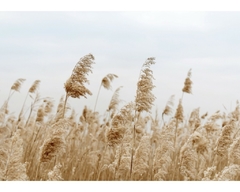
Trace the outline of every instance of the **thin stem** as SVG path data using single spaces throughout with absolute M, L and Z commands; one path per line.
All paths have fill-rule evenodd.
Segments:
M 181 101 L 183 101 L 184 92 L 182 92 L 182 97 Z
M 94 108 L 94 113 L 95 111 L 96 107 L 99 95 L 102 85 L 102 83 L 101 83 L 99 88 L 96 100 Z
M 8 102 L 11 96 L 12 96 L 11 91 L 11 90 L 10 88 L 9 94 L 7 100 Z
M 138 89 L 136 92 L 135 106 L 134 113 L 134 119 L 133 134 L 133 144 L 131 154 L 131 159 L 130 174 L 130 179 L 132 179 L 132 175 L 133 163 L 133 157 L 135 142 L 135 130 L 136 130 L 135 126 L 136 122 L 136 109 L 137 103 L 136 103 L 138 96 Z M 143 65 L 145 64 L 143 64 L 140 71 L 138 79 L 138 83 L 139 82 L 141 77 Z M 139 114 L 140 116 L 140 111 Z
M 138 120 L 140 116 L 140 112 L 138 113 L 138 117 L 136 118 L 136 111 L 135 109 L 134 121 L 133 136 L 133 143 L 131 156 L 131 160 L 130 175 L 130 179 L 132 179 L 132 175 L 133 163 L 133 156 L 135 147 L 136 133 L 135 135 L 136 129 L 136 120 L 137 118 Z
M 15 91 L 10 92 L 12 91 L 10 89 L 9 95 L 7 101 L 8 103 L 10 99 L 11 98 Z
M 11 88 L 9 94 L 9 95 L 7 99 L 2 106 L 1 108 L 2 110 L 5 105 L 8 106 L 8 103 L 10 99 L 14 92 L 14 90 L 11 94 Z
M 131 161 L 130 174 L 130 180 L 132 178 L 132 174 L 133 164 L 133 152 L 134 154 L 133 150 L 134 152 L 135 140 L 135 125 L 134 123 L 133 137 L 133 144 L 131 154 Z
M 68 97 L 67 93 L 66 95 L 63 109 L 63 113 L 62 117 L 64 118 L 65 113 L 65 109 Z
M 33 105 L 32 103 L 29 115 L 25 125 L 28 126 L 29 121 L 33 110 Z
M 162 113 L 162 121 L 165 125 L 164 118 L 164 113 Z
M 24 107 L 28 96 L 29 94 L 29 92 L 28 92 L 25 99 L 21 110 L 19 115 L 18 120 L 19 121 L 23 112 Z
M 177 133 L 178 123 L 178 119 L 177 119 L 175 131 L 174 144 L 174 149 L 176 146 L 175 147 L 176 144 Z
M 174 164 L 174 169 L 173 173 L 172 180 L 174 180 L 176 169 L 175 171 L 177 161 L 178 155 L 177 156 L 178 153 L 176 149 L 176 145 L 177 133 L 178 124 L 178 120 L 177 118 L 176 126 L 175 130 L 174 143 L 175 154 L 173 158 L 176 158 L 173 160 Z
M 38 179 L 39 171 L 41 164 L 41 162 L 39 162 L 39 165 L 38 163 L 37 168 L 35 176 L 35 181 L 39 180 Z

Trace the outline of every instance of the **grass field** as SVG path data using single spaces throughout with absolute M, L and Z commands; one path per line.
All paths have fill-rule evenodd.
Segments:
M 93 94 L 85 85 L 88 83 L 87 74 L 93 72 L 92 66 L 95 58 L 91 53 L 81 58 L 75 66 L 71 75 L 64 85 L 65 94 L 57 104 L 50 98 L 40 98 L 39 91 L 40 80 L 35 81 L 26 94 L 26 98 L 18 115 L 13 115 L 8 106 L 11 101 L 12 95 L 19 91 L 24 83 L 25 79 L 19 79 L 11 86 L 8 98 L 3 103 L 0 110 L 0 180 L 5 181 L 17 180 L 44 181 L 148 181 L 207 181 L 240 180 L 240 136 L 239 131 L 240 113 L 238 100 L 234 110 L 228 114 L 218 111 L 213 114 L 200 114 L 199 108 L 193 109 L 189 119 L 184 116 L 184 95 L 192 93 L 191 69 L 183 82 L 182 93 L 174 109 L 174 95 L 170 96 L 164 110 L 153 115 L 151 113 L 155 97 L 151 91 L 156 87 L 153 83 L 154 73 L 150 67 L 155 64 L 155 58 L 147 58 L 141 68 L 136 89 L 135 100 L 119 108 L 121 86 L 117 88 L 109 102 L 109 106 L 104 115 L 95 110 L 99 101 L 98 97 L 102 89 L 109 89 L 113 80 L 118 77 L 117 74 L 109 74 L 103 77 L 96 100 L 94 110 L 85 105 L 81 115 L 77 116 L 74 109 L 69 106 L 68 101 L 69 97 L 79 99 Z M 27 100 L 31 100 L 31 106 L 26 105 Z

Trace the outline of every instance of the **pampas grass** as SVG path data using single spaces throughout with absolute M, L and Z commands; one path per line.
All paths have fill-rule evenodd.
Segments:
M 133 165 L 133 180 L 146 180 L 149 167 L 148 160 L 149 162 L 150 148 L 150 137 L 146 135 L 144 136 L 142 136 L 141 140 L 134 156 Z
M 162 119 L 163 121 L 163 116 L 166 115 L 171 115 L 173 111 L 174 102 L 175 96 L 176 95 L 172 95 L 169 99 L 165 107 L 165 108 L 162 113 Z
M 40 162 L 48 162 L 52 160 L 55 156 L 65 151 L 65 144 L 66 146 L 65 139 L 66 134 L 67 136 L 68 128 L 68 122 L 64 119 L 63 119 L 52 125 L 49 131 L 49 134 L 44 143 L 40 149 Z
M 120 87 L 116 89 L 112 97 L 107 110 L 110 111 L 112 110 L 114 113 L 117 109 L 117 107 L 120 101 L 119 96 L 120 89 L 123 87 L 121 85 Z
M 185 93 L 192 94 L 192 83 L 193 83 L 190 78 L 191 78 L 192 73 L 191 70 L 191 68 L 188 72 L 187 76 L 185 80 L 183 89 L 182 90 L 183 94 L 185 91 Z M 183 96 L 182 94 L 182 98 L 183 100 Z
M 21 87 L 23 83 L 26 79 L 20 78 L 18 79 L 17 79 L 11 87 L 11 90 L 14 91 L 20 92 Z
M 153 79 L 154 79 L 152 70 L 150 68 L 151 65 L 155 64 L 155 58 L 153 57 L 149 57 L 142 66 L 140 73 L 139 78 L 137 85 L 137 88 L 135 100 L 135 113 L 134 117 L 133 134 L 133 147 L 135 147 L 135 136 L 136 128 L 135 128 L 137 120 L 137 116 L 139 117 L 142 111 L 150 112 L 154 101 L 155 101 L 156 97 L 153 95 L 152 90 L 155 86 L 153 84 Z M 132 151 L 131 164 L 130 175 L 131 177 L 133 166 L 133 149 Z
M 16 180 L 45 181 L 126 181 L 132 180 L 137 181 L 153 180 L 158 181 L 213 181 L 240 180 L 240 133 L 239 129 L 240 121 L 240 110 L 238 100 L 233 111 L 223 113 L 219 110 L 212 114 L 200 113 L 200 107 L 192 109 L 191 113 L 184 114 L 183 95 L 174 109 L 174 94 L 170 97 L 164 108 L 156 109 L 156 114 L 152 115 L 152 109 L 156 98 L 152 91 L 155 88 L 152 67 L 155 62 L 155 58 L 151 57 L 146 60 L 140 71 L 135 98 L 122 106 L 120 91 L 123 86 L 116 88 L 104 114 L 99 113 L 96 109 L 92 109 L 84 104 L 81 114 L 77 114 L 77 106 L 69 106 L 68 97 L 77 98 L 91 96 L 91 91 L 85 86 L 88 82 L 87 75 L 92 72 L 92 65 L 95 59 L 91 53 L 80 59 L 74 68 L 71 75 L 64 85 L 65 93 L 55 105 L 54 98 L 40 97 L 40 80 L 36 80 L 28 90 L 19 115 L 15 115 L 9 108 L 8 103 L 13 94 L 20 91 L 25 79 L 19 78 L 11 87 L 9 95 L 0 110 L 0 181 Z M 113 74 L 108 74 L 102 79 L 100 88 L 111 89 L 111 82 L 119 76 Z M 191 69 L 189 71 L 182 90 L 182 95 L 192 93 Z M 29 95 L 32 99 L 29 105 L 26 101 Z M 158 111 L 162 111 L 159 118 Z M 95 103 L 96 107 L 98 95 Z M 167 115 L 169 119 L 164 119 Z
M 26 164 L 23 163 L 23 141 L 20 135 L 21 130 L 18 129 L 14 134 L 12 138 L 10 139 L 6 139 L 6 146 L 5 150 L 3 147 L 2 151 L 2 155 L 3 153 L 5 157 L 5 161 L 4 165 L 1 170 L 2 172 L 1 177 L 2 175 L 2 180 L 11 181 L 21 181 L 28 180 L 28 177 L 26 173 Z
M 64 85 L 65 91 L 66 92 L 65 101 L 63 109 L 63 118 L 65 113 L 65 108 L 67 101 L 68 97 L 76 98 L 80 98 L 81 96 L 86 98 L 88 94 L 89 95 L 92 95 L 91 91 L 89 90 L 85 87 L 85 83 L 89 83 L 89 82 L 86 76 L 88 73 L 92 72 L 92 64 L 94 64 L 94 57 L 92 54 L 88 54 L 81 58 L 75 66 L 70 77 L 66 82 Z
M 151 65 L 155 64 L 155 59 L 156 58 L 152 57 L 146 60 L 142 67 L 137 85 L 137 89 L 135 101 L 136 108 L 136 112 L 140 113 L 144 111 L 149 112 L 150 112 L 154 101 L 155 101 L 156 97 L 153 95 L 152 91 L 155 86 L 153 84 L 153 79 L 154 79 L 152 70 L 150 68 Z

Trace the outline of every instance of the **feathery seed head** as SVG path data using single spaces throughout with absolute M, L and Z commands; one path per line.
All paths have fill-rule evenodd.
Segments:
M 190 78 L 191 78 L 191 68 L 188 73 L 186 80 L 185 78 L 184 86 L 182 90 L 184 92 L 191 94 L 192 92 L 192 82 Z
M 11 90 L 18 91 L 19 93 L 22 83 L 27 79 L 20 78 L 18 79 L 17 79 L 13 85 L 12 84 Z
M 86 94 L 91 95 L 92 95 L 91 91 L 86 88 L 86 87 L 79 83 L 75 81 L 74 82 L 72 77 L 71 77 L 66 81 L 65 86 L 65 90 L 68 96 L 71 96 L 73 98 L 80 98 L 82 96 L 86 98 Z
M 121 127 L 117 128 L 113 128 L 109 129 L 107 133 L 107 137 L 108 145 L 111 146 L 117 145 L 120 144 L 124 136 L 125 130 L 125 128 Z
M 207 147 L 208 142 L 206 138 L 200 133 L 199 132 L 195 132 L 190 136 L 192 147 L 195 148 L 198 153 L 203 154 L 208 151 L 208 145 Z
M 201 121 L 199 115 L 200 108 L 196 108 L 198 109 L 194 109 L 191 113 L 189 120 L 189 124 L 191 128 L 193 125 L 194 130 L 198 128 L 201 124 Z
M 35 80 L 32 86 L 30 87 L 29 92 L 30 93 L 35 93 L 38 88 L 41 81 L 39 80 Z
M 163 115 L 171 115 L 173 109 L 172 108 L 174 105 L 174 97 L 176 96 L 172 95 L 169 99 L 162 114 Z
M 74 68 L 72 74 L 69 79 L 68 79 L 64 85 L 65 90 L 68 96 L 75 98 L 79 98 L 82 96 L 86 98 L 86 94 L 91 95 L 93 94 L 84 86 L 85 83 L 89 83 L 88 79 L 86 78 L 86 74 L 87 76 L 89 72 L 92 72 L 92 64 L 94 64 L 94 58 L 92 54 L 88 54 L 79 60 L 79 61 Z
M 51 113 L 54 106 L 54 101 L 50 99 L 48 99 L 47 101 L 46 99 L 46 104 L 44 109 L 44 113 L 47 114 Z
M 107 89 L 107 90 L 111 89 L 111 82 L 112 82 L 114 78 L 118 78 L 118 76 L 114 74 L 109 74 L 107 75 L 102 79 L 102 83 L 101 83 L 103 87 Z
M 184 119 L 183 112 L 182 102 L 180 98 L 179 103 L 175 114 L 175 118 L 181 122 L 183 122 Z
M 14 133 L 12 138 L 10 139 L 11 145 L 9 142 L 9 147 L 7 155 L 8 155 L 8 163 L 6 163 L 6 170 L 4 175 L 5 179 L 3 180 L 12 181 L 24 181 L 28 180 L 28 177 L 26 173 L 26 164 L 22 163 L 23 159 L 23 152 L 24 154 L 23 147 L 23 140 L 21 136 L 21 130 L 19 129 L 17 129 Z
M 117 106 L 119 103 L 120 102 L 119 97 L 119 92 L 122 87 L 121 85 L 120 87 L 116 89 L 113 95 L 109 105 L 108 107 L 108 111 L 112 110 L 115 111 L 116 111 L 117 107 Z
M 65 144 L 64 140 L 60 137 L 54 137 L 52 138 L 46 142 L 44 144 L 41 149 L 41 153 L 40 162 L 47 162 L 51 161 L 53 157 L 55 157 L 61 150 L 62 152 L 62 150 L 65 145 Z
M 57 109 L 57 113 L 55 117 L 55 121 L 57 122 L 58 121 L 62 118 L 63 111 L 64 101 L 64 97 L 63 95 L 60 99 Z M 67 107 L 66 108 L 67 110 L 71 108 L 70 107 L 67 102 Z
M 227 155 L 227 151 L 232 142 L 232 132 L 234 128 L 234 121 L 229 121 L 223 128 L 220 136 L 217 142 L 217 145 L 215 150 L 218 156 L 222 157 L 226 155 Z
M 36 122 L 41 122 L 39 123 L 43 122 L 45 113 L 44 112 L 44 105 L 41 105 L 38 110 L 37 113 L 37 117 Z
M 82 112 L 82 117 L 84 117 L 84 119 L 86 122 L 88 110 L 86 105 L 85 107 L 84 105 L 84 108 Z
M 180 173 L 184 176 L 184 180 L 196 180 L 197 172 L 197 167 L 198 155 L 195 149 L 194 151 L 190 146 L 184 146 L 180 153 L 181 164 L 180 167 Z
M 49 131 L 49 135 L 45 141 L 44 142 L 40 149 L 40 162 L 48 162 L 52 160 L 55 156 L 65 151 L 66 144 L 65 137 L 67 134 L 69 130 L 69 124 L 67 120 L 65 119 L 60 119 L 59 121 L 51 126 Z
M 205 119 L 205 118 L 208 114 L 208 112 L 207 112 L 201 116 L 201 119 Z
M 144 176 L 143 175 L 147 173 L 147 170 L 149 167 L 148 163 L 147 163 L 149 159 L 150 145 L 150 137 L 148 136 L 142 136 L 141 140 L 134 156 L 134 160 L 133 165 L 134 163 L 133 171 L 134 177 L 137 179 L 139 179 Z
M 142 67 L 140 76 L 139 80 L 137 84 L 137 91 L 135 101 L 136 107 L 136 111 L 141 112 L 143 111 L 150 112 L 151 109 L 154 101 L 156 99 L 152 92 L 151 92 L 154 87 L 152 80 L 154 79 L 152 70 L 150 70 L 150 66 L 153 64 L 155 64 L 155 58 L 153 57 L 149 58 L 148 58 Z
M 238 138 L 234 140 L 234 141 L 230 146 L 228 150 L 229 151 L 228 154 L 229 157 L 228 160 L 230 164 L 240 164 L 240 137 L 238 137 Z

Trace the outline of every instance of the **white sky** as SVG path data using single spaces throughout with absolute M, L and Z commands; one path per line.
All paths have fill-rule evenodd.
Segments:
M 43 97 L 53 97 L 57 106 L 60 97 L 65 93 L 63 85 L 71 73 L 73 68 L 80 58 L 89 53 L 95 56 L 95 64 L 93 68 L 93 74 L 88 75 L 90 84 L 85 86 L 94 93 L 86 99 L 69 99 L 69 103 L 79 114 L 85 105 L 93 109 L 101 79 L 110 72 L 120 76 L 112 82 L 112 91 L 101 89 L 97 109 L 102 114 L 107 108 L 113 93 L 119 86 L 123 86 L 120 92 L 120 99 L 124 100 L 123 104 L 134 100 L 139 72 L 142 65 L 148 57 L 156 57 L 156 63 L 152 68 L 155 79 L 154 83 L 156 87 L 153 92 L 157 98 L 153 110 L 157 109 L 162 112 L 170 96 L 175 94 L 175 109 L 177 106 L 188 70 L 192 67 L 193 95 L 185 94 L 183 102 L 185 117 L 195 108 L 200 107 L 200 114 L 207 112 L 212 113 L 218 110 L 225 111 L 223 104 L 229 111 L 234 109 L 236 100 L 240 99 L 239 85 L 240 81 L 240 57 L 239 53 L 240 43 L 239 33 L 240 29 L 240 12 L 152 12 L 99 12 L 93 11 L 75 12 L 0 12 L 0 101 L 1 106 L 8 95 L 11 85 L 19 78 L 25 78 L 26 82 L 23 85 L 20 93 L 15 93 L 10 102 L 11 111 L 17 111 L 22 105 L 29 88 L 36 79 L 41 80 L 40 93 Z

